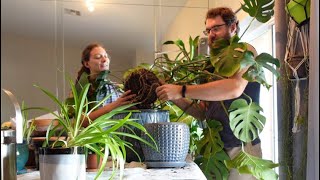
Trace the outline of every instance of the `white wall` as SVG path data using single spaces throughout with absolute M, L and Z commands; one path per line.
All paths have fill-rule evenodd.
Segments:
M 30 107 L 39 106 L 52 108 L 56 108 L 49 98 L 46 96 L 38 89 L 32 85 L 36 84 L 56 94 L 56 87 L 61 88 L 65 90 L 58 93 L 64 93 L 63 97 L 68 96 L 70 90 L 68 82 L 66 80 L 63 87 L 57 85 L 57 77 L 63 77 L 62 72 L 56 68 L 57 64 L 55 56 L 55 50 L 54 41 L 43 40 L 35 39 L 31 37 L 24 37 L 12 34 L 1 34 L 1 88 L 4 88 L 12 92 L 16 97 L 19 103 L 25 101 L 26 105 Z M 121 82 L 123 72 L 134 65 L 136 60 L 133 52 L 110 51 L 111 60 L 110 69 L 113 76 L 109 77 L 114 81 Z M 86 44 L 78 47 L 64 45 L 63 58 L 58 60 L 60 64 L 64 63 L 64 72 L 70 75 L 73 80 L 77 77 L 77 73 L 81 66 L 81 53 Z M 1 90 L 1 122 L 8 121 L 10 117 L 15 117 L 14 108 L 8 96 Z M 36 111 L 30 111 L 29 118 L 34 118 L 45 113 Z M 130 63 L 122 63 L 124 59 L 131 59 Z
M 48 41 L 46 42 L 18 36 L 10 34 L 1 34 L 1 88 L 4 88 L 12 92 L 16 97 L 19 102 L 24 101 L 29 106 L 44 106 L 54 107 L 41 92 L 38 88 L 32 87 L 35 83 L 51 91 L 55 91 L 56 78 L 54 53 L 54 43 Z M 1 122 L 8 121 L 10 117 L 15 117 L 14 108 L 7 95 L 1 90 Z M 30 113 L 31 116 L 38 113 Z
M 186 3 L 185 7 L 203 7 L 201 8 L 182 8 L 163 36 L 162 39 L 162 43 L 168 40 L 175 40 L 180 39 L 187 44 L 190 35 L 193 39 L 197 36 L 204 37 L 203 31 L 205 28 L 205 18 L 208 8 L 211 8 L 221 6 L 226 6 L 232 8 L 235 12 L 241 5 L 239 1 L 230 0 L 218 1 L 214 0 L 210 0 L 208 5 L 208 1 L 198 1 L 190 0 Z M 174 50 L 171 45 L 162 46 L 162 51 L 170 51 Z M 246 17 L 246 14 L 240 11 L 237 15 L 240 21 Z

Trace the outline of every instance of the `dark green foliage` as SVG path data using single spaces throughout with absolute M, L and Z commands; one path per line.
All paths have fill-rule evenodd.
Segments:
M 271 18 L 274 14 L 274 10 L 273 9 L 275 0 L 244 0 L 244 3 L 246 4 L 242 4 L 241 8 L 250 15 L 250 16 L 255 18 L 260 22 L 264 23 L 271 19 Z

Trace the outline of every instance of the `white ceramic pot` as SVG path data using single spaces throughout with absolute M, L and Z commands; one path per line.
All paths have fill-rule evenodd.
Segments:
M 86 165 L 84 149 L 83 147 L 74 147 L 70 148 L 39 148 L 39 160 L 40 180 L 65 180 L 69 179 L 86 180 Z

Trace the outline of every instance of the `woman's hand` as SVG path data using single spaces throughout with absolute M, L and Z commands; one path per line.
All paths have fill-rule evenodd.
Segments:
M 129 90 L 125 92 L 115 101 L 115 103 L 117 106 L 117 107 L 133 103 L 134 101 L 134 96 L 135 98 L 136 94 L 131 94 L 131 90 Z

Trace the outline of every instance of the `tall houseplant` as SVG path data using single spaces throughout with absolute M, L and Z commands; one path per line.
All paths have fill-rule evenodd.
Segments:
M 109 97 L 106 97 L 97 103 L 93 108 L 89 110 L 89 105 L 93 103 L 88 101 L 87 96 L 90 84 L 86 84 L 83 88 L 80 94 L 77 93 L 75 85 L 69 77 L 69 83 L 71 87 L 73 95 L 74 104 L 72 106 L 65 101 L 61 101 L 50 92 L 38 86 L 36 86 L 52 100 L 60 109 L 59 114 L 45 107 L 38 107 L 28 108 L 29 110 L 34 109 L 42 110 L 51 114 L 54 115 L 59 122 L 59 125 L 54 127 L 51 124 L 48 129 L 46 135 L 46 140 L 42 147 L 43 155 L 40 159 L 40 163 L 44 161 L 51 156 L 46 153 L 56 150 L 61 151 L 66 148 L 70 152 L 83 151 L 84 147 L 89 149 L 96 153 L 101 157 L 103 157 L 102 164 L 95 178 L 97 179 L 100 176 L 106 165 L 109 154 L 112 160 L 112 169 L 113 169 L 111 177 L 115 176 L 115 170 L 120 168 L 120 179 L 123 176 L 124 162 L 126 155 L 125 146 L 131 147 L 132 145 L 121 138 L 123 136 L 134 138 L 156 149 L 156 146 L 133 134 L 117 131 L 120 127 L 125 127 L 129 128 L 134 127 L 149 135 L 143 126 L 133 121 L 135 120 L 130 118 L 131 113 L 135 110 L 125 110 L 135 104 L 119 107 L 110 112 L 103 115 L 92 121 L 89 118 L 89 114 L 105 101 Z M 80 167 L 81 171 L 72 178 L 77 178 L 82 179 L 85 174 L 84 154 L 82 152 L 78 163 L 82 163 Z M 113 116 L 119 113 L 129 113 L 127 116 L 121 119 L 114 119 Z M 86 127 L 81 127 L 85 119 L 89 120 L 89 125 Z M 48 141 L 54 135 L 58 136 L 57 140 L 53 142 Z M 40 175 L 42 169 L 47 169 L 45 163 L 40 164 Z M 97 145 L 103 145 L 104 150 L 100 152 L 100 146 Z M 74 113 L 74 117 L 70 118 L 70 112 Z M 62 134 L 67 134 L 66 138 L 61 137 Z M 56 174 L 65 174 L 62 172 L 56 172 Z M 54 171 L 50 164 L 50 171 Z M 66 171 L 70 171 L 70 169 L 62 169 Z M 66 172 L 67 174 L 71 172 Z
M 241 38 L 236 35 L 229 40 L 220 39 L 215 41 L 211 48 L 211 53 L 209 58 L 201 55 L 196 55 L 196 51 L 198 44 L 198 36 L 195 39 L 189 38 L 189 50 L 186 49 L 184 42 L 180 40 L 174 41 L 167 41 L 163 45 L 176 45 L 179 49 L 178 54 L 172 59 L 166 53 L 155 59 L 154 63 L 149 69 L 156 73 L 156 75 L 168 83 L 179 84 L 196 84 L 230 77 L 235 73 L 245 67 L 250 67 L 242 77 L 250 82 L 258 82 L 269 89 L 271 86 L 267 82 L 263 71 L 268 70 L 278 78 L 279 74 L 276 68 L 280 66 L 279 60 L 266 53 L 262 53 L 255 57 L 252 52 L 248 50 L 248 44 L 239 41 Z M 219 134 L 223 127 L 220 122 L 212 120 L 206 123 L 203 132 L 203 138 L 197 143 L 196 158 L 195 160 L 208 178 L 211 179 L 213 175 L 217 179 L 227 179 L 228 175 L 228 168 L 236 168 L 241 173 L 247 173 L 252 174 L 259 179 L 277 179 L 278 175 L 271 169 L 278 166 L 271 161 L 252 156 L 243 150 L 231 161 L 223 149 L 224 146 Z M 244 94 L 249 100 L 241 99 L 234 100 L 229 109 L 224 108 L 229 117 L 231 129 L 236 137 L 245 143 L 250 142 L 258 137 L 264 126 L 266 119 L 260 112 L 264 110 L 248 96 Z M 244 0 L 244 4 L 240 7 L 252 17 L 252 23 L 255 19 L 260 22 L 265 23 L 273 16 L 274 0 L 263 0 L 259 1 L 253 0 Z M 245 33 L 251 24 L 251 22 L 244 32 Z

